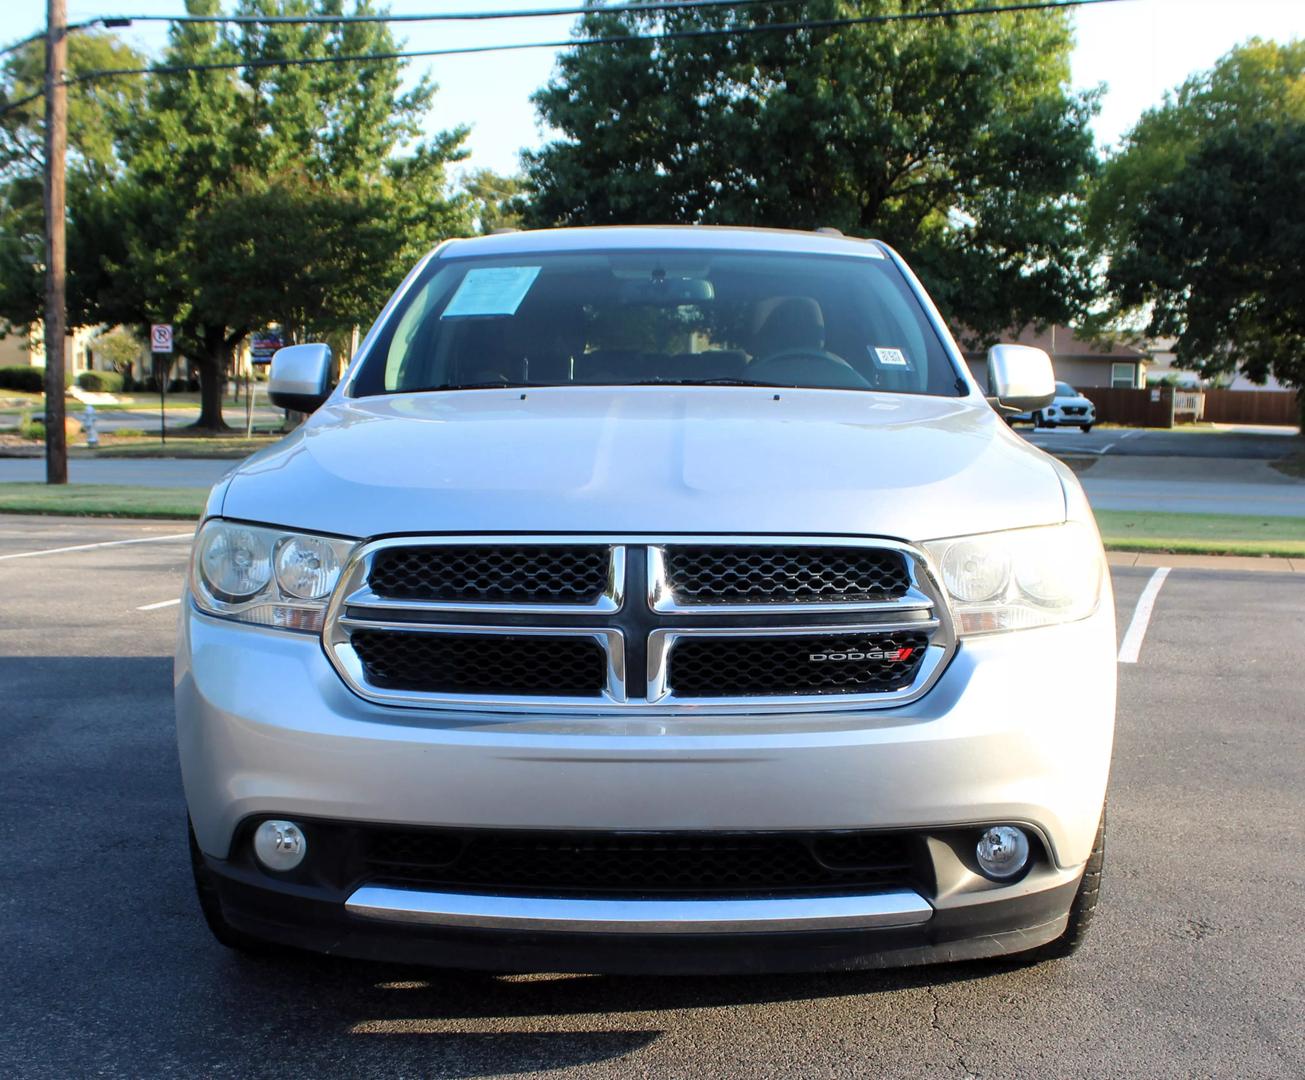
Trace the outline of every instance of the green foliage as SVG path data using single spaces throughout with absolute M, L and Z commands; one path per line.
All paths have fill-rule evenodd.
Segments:
M 1272 375 L 1285 384 L 1305 390 L 1305 202 L 1301 197 L 1301 178 L 1305 176 L 1305 123 L 1282 120 L 1212 130 L 1199 144 L 1172 180 L 1162 183 L 1138 201 L 1133 234 L 1115 255 L 1108 278 L 1123 307 L 1150 305 L 1149 334 L 1176 337 L 1175 352 L 1185 366 L 1196 367 L 1209 377 L 1241 368 L 1254 382 Z
M 19 424 L 18 433 L 20 438 L 36 441 L 44 441 L 46 433 L 45 425 L 38 421 L 34 421 L 25 417 Z
M 463 182 L 463 191 L 468 203 L 468 212 L 482 235 L 501 229 L 518 228 L 523 224 L 527 200 L 527 185 L 521 176 L 504 176 L 487 169 L 481 169 L 468 176 Z
M 43 389 L 44 372 L 42 368 L 16 366 L 0 367 L 0 390 L 10 390 L 31 393 L 41 393 Z
M 225 368 L 238 342 L 254 328 L 278 322 L 291 339 L 322 336 L 369 321 L 410 264 L 436 241 L 470 228 L 463 206 L 448 191 L 446 166 L 464 156 L 462 127 L 418 142 L 435 88 L 425 81 L 403 93 L 401 60 L 161 74 L 143 81 L 144 101 L 115 120 L 111 178 L 92 168 L 69 170 L 69 306 L 72 325 L 173 323 L 177 350 L 200 369 L 203 397 L 199 427 L 221 428 L 220 390 Z M 174 26 L 163 64 L 255 63 L 267 59 L 336 57 L 396 51 L 396 43 L 385 24 L 226 26 L 184 24 Z M 40 314 L 40 289 L 17 287 L 23 276 L 0 255 L 0 315 L 20 324 Z M 339 13 L 341 0 L 239 0 L 234 9 L 241 14 Z M 189 14 L 219 13 L 220 0 L 186 0 Z M 367 0 L 357 0 L 355 12 L 372 12 Z
M 524 159 L 535 194 L 527 215 L 533 224 L 712 223 L 809 228 L 824 225 L 881 237 L 905 251 L 951 318 L 990 338 L 1014 323 L 1067 320 L 1085 307 L 1090 279 L 1077 238 L 1085 184 L 1096 165 L 1088 124 L 1096 98 L 1067 91 L 1071 37 L 1065 13 L 1025 14 L 622 44 L 573 50 L 561 56 L 555 78 L 534 96 L 541 118 L 564 137 Z M 792 20 L 796 6 L 780 3 L 740 9 L 704 9 L 666 13 L 601 12 L 583 16 L 578 27 L 582 37 L 749 26 Z M 810 19 L 933 7 L 932 0 L 812 0 L 799 10 Z
M 90 344 L 95 358 L 111 365 L 112 369 L 121 374 L 129 373 L 132 365 L 144 355 L 144 347 L 141 341 L 127 330 L 120 328 L 95 337 Z
M 1164 104 L 1146 112 L 1122 142 L 1119 152 L 1109 160 L 1090 196 L 1087 228 L 1094 243 L 1114 257 L 1128 245 L 1150 194 L 1178 178 L 1190 157 L 1211 137 L 1250 125 L 1288 121 L 1305 122 L 1305 40 L 1283 44 L 1255 39 L 1230 51 L 1210 70 L 1190 77 L 1175 93 L 1167 95 Z
M 116 393 L 121 392 L 123 388 L 123 376 L 117 372 L 103 371 L 88 371 L 78 374 L 76 381 L 78 386 L 85 391 Z

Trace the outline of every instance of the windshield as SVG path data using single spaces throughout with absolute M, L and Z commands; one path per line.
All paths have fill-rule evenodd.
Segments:
M 1055 384 L 1056 396 L 1061 397 L 1078 397 L 1077 391 L 1067 383 L 1063 382 L 1058 382 Z
M 694 384 L 831 388 L 958 396 L 965 392 L 939 338 L 899 269 L 875 249 L 873 255 L 843 257 L 713 251 L 537 254 L 505 258 L 433 259 L 387 320 L 353 384 L 357 395 L 503 386 Z

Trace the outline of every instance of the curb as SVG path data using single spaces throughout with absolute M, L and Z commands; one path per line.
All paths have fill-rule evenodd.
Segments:
M 1305 574 L 1305 558 L 1197 555 L 1188 554 L 1119 551 L 1107 550 L 1108 563 L 1112 566 L 1153 568 L 1166 567 L 1177 569 L 1202 569 L 1224 571 L 1242 571 Z

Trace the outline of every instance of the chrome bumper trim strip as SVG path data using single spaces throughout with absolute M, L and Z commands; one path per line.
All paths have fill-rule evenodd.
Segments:
M 784 932 L 887 928 L 921 925 L 932 917 L 933 907 L 913 890 L 894 890 L 859 896 L 829 896 L 771 899 L 673 899 L 649 900 L 549 898 L 439 892 L 380 886 L 361 886 L 346 900 L 346 911 L 361 918 L 422 925 L 507 931 L 586 933 L 677 934 Z

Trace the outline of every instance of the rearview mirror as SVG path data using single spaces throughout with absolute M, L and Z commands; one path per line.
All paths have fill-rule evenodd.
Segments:
M 306 413 L 314 412 L 330 395 L 334 370 L 332 351 L 327 344 L 314 343 L 289 346 L 279 350 L 273 355 L 268 385 L 268 399 L 276 406 Z
M 999 412 L 1016 414 L 1040 409 L 1051 403 L 1055 395 L 1055 379 L 1050 357 L 1043 350 L 1023 345 L 996 345 L 989 349 L 987 360 L 988 399 Z

